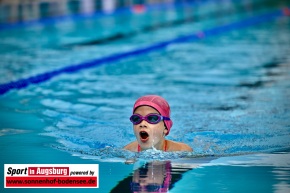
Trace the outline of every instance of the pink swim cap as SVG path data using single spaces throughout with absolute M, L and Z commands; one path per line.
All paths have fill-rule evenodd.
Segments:
M 148 106 L 152 107 L 158 111 L 162 116 L 169 117 L 170 119 L 170 107 L 166 100 L 163 98 L 159 96 L 155 95 L 145 95 L 147 96 L 143 96 L 138 99 L 137 100 L 134 105 L 133 109 L 133 113 L 139 106 Z M 166 135 L 168 135 L 173 124 L 172 120 L 164 120 L 164 122 L 168 131 Z

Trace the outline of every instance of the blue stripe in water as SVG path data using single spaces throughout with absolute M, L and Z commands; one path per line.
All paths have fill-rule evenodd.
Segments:
M 32 84 L 37 84 L 49 80 L 54 77 L 66 73 L 72 73 L 84 69 L 98 66 L 103 64 L 108 63 L 132 56 L 147 53 L 156 50 L 164 48 L 170 44 L 177 43 L 192 41 L 196 41 L 204 37 L 212 36 L 216 35 L 236 29 L 238 29 L 258 24 L 264 22 L 269 21 L 282 16 L 286 15 L 285 9 L 272 12 L 243 20 L 225 25 L 216 27 L 185 36 L 180 37 L 166 41 L 158 43 L 142 48 L 127 52 L 114 54 L 109 56 L 78 64 L 69 66 L 52 71 L 44 73 L 38 75 L 23 79 L 21 79 L 0 85 L 0 96 L 7 92 L 13 89 L 21 89 L 26 87 Z

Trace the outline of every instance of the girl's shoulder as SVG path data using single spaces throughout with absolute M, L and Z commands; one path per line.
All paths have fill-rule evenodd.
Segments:
M 172 141 L 173 140 L 166 140 L 167 142 L 167 151 L 193 151 L 191 147 L 188 145 L 184 143 Z
M 137 152 L 138 146 L 138 145 L 137 141 L 134 141 L 130 143 L 123 147 L 123 149 L 129 150 L 130 151 Z

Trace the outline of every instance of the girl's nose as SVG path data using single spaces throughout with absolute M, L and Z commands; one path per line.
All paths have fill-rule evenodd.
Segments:
M 140 127 L 142 128 L 147 127 L 147 122 L 145 120 L 141 120 L 143 121 L 139 124 L 139 128 Z

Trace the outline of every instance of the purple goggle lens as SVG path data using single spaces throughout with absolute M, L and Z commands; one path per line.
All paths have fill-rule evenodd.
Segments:
M 135 125 L 139 124 L 140 123 L 144 120 L 151 124 L 156 124 L 160 122 L 161 121 L 166 120 L 170 120 L 170 118 L 166 117 L 156 114 L 149 114 L 144 117 L 138 114 L 134 114 L 130 117 L 130 121 Z

